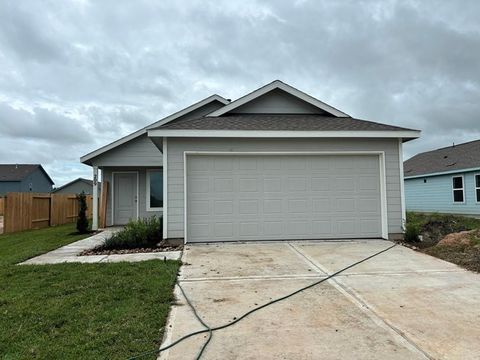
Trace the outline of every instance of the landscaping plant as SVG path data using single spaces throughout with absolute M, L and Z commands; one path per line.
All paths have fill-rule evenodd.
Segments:
M 152 248 L 154 248 L 162 239 L 162 219 L 154 216 L 153 217 L 129 222 L 124 229 L 114 234 L 105 241 L 104 249 L 108 249 L 112 250 L 117 249 Z
M 86 213 L 87 209 L 87 205 L 86 196 L 84 192 L 82 190 L 82 193 L 78 194 L 77 197 L 79 208 L 79 209 L 76 226 L 77 230 L 80 234 L 84 234 L 88 232 L 89 230 L 88 228 L 89 224 Z
M 417 242 L 419 239 L 420 231 L 420 227 L 418 224 L 412 223 L 407 223 L 406 226 L 404 236 L 404 240 L 408 242 Z

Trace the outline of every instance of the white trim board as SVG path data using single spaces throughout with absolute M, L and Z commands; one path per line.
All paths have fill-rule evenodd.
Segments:
M 400 181 L 401 201 L 402 223 L 402 230 L 405 231 L 406 221 L 406 214 L 405 193 L 404 179 L 403 158 L 403 144 L 402 139 L 398 139 L 398 153 L 399 159 Z
M 455 205 L 462 205 L 466 203 L 466 189 L 465 178 L 463 174 L 459 175 L 452 175 L 450 179 L 451 181 L 451 186 L 452 204 Z M 454 198 L 454 192 L 456 191 L 460 191 L 461 189 L 462 193 L 463 201 L 459 202 L 456 202 Z M 455 178 L 461 178 L 462 180 L 462 188 L 454 188 L 453 179 Z
M 168 185 L 167 181 L 168 177 L 168 145 L 167 138 L 164 138 L 162 143 L 163 161 L 163 200 L 164 198 L 162 219 L 163 223 L 163 239 L 167 239 L 168 229 Z
M 184 174 L 183 178 L 184 184 L 184 243 L 188 243 L 187 210 L 187 205 L 188 201 L 187 196 L 188 192 L 187 181 L 187 156 L 210 155 L 228 156 L 233 155 L 243 156 L 268 155 L 274 156 L 285 155 L 309 155 L 313 156 L 330 155 L 377 155 L 379 160 L 380 195 L 381 203 L 381 218 L 382 236 L 384 239 L 388 239 L 388 211 L 386 185 L 386 176 L 385 151 L 311 151 L 297 152 L 293 151 L 281 152 L 236 152 L 214 151 L 183 151 L 184 165 Z
M 213 138 L 217 137 L 230 138 L 397 138 L 414 139 L 420 137 L 420 131 L 416 130 L 384 131 L 291 131 L 255 130 L 181 130 L 166 129 L 162 130 L 148 130 L 148 137 L 208 137 Z
M 126 136 L 119 139 L 115 141 L 89 153 L 81 157 L 80 160 L 83 164 L 84 163 L 112 149 L 136 138 L 146 133 L 151 128 L 163 125 L 178 118 L 202 107 L 211 102 L 215 100 L 220 102 L 225 105 L 230 102 L 226 99 L 216 94 L 206 98 L 183 109 L 151 124 Z
M 209 114 L 207 116 L 217 117 L 227 113 L 259 97 L 276 89 L 280 89 L 297 98 L 331 114 L 337 117 L 348 117 L 349 115 L 299 90 L 279 80 L 276 80 L 244 96 Z
M 136 213 L 137 211 L 136 217 L 137 221 L 139 217 L 139 172 L 137 171 L 115 171 L 111 173 L 112 175 L 112 188 L 111 193 L 112 197 L 111 201 L 112 225 L 116 225 L 115 222 L 114 217 L 115 213 L 114 212 L 115 210 L 114 205 L 115 189 L 114 184 L 115 178 L 115 174 L 128 173 L 135 173 L 136 175 L 136 200 Z

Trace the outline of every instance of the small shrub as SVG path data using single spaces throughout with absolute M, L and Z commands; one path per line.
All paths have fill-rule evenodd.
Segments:
M 108 239 L 105 241 L 104 248 L 111 250 L 141 248 L 151 248 L 156 246 L 162 239 L 162 220 L 154 216 L 153 217 L 129 222 L 122 230 L 114 234 Z
M 417 242 L 419 239 L 420 231 L 420 227 L 418 224 L 412 223 L 407 223 L 406 226 L 404 236 L 404 240 L 408 242 Z
M 78 194 L 77 197 L 78 202 L 79 206 L 79 210 L 77 219 L 76 226 L 77 231 L 81 234 L 84 234 L 88 232 L 89 223 L 86 215 L 87 207 L 86 197 L 84 192 L 82 190 L 82 193 Z

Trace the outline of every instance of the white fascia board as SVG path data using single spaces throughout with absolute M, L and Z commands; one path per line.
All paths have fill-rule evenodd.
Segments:
M 409 176 L 404 177 L 404 180 L 420 178 L 436 176 L 446 175 L 458 173 L 462 173 L 476 171 L 480 171 L 480 167 L 477 167 L 473 168 L 469 168 L 459 169 L 448 171 L 431 173 Z
M 220 96 L 215 94 L 204 99 L 192 105 L 177 112 L 151 124 L 126 136 L 85 155 L 80 158 L 80 162 L 84 163 L 93 158 L 116 147 L 121 145 L 138 137 L 142 135 L 147 133 L 148 129 L 160 126 L 165 124 L 189 113 L 200 108 L 213 101 L 216 100 L 224 104 L 228 104 L 230 102 L 228 100 Z
M 273 131 L 269 130 L 265 131 L 243 130 L 181 130 L 166 129 L 162 130 L 148 130 L 148 137 L 213 137 L 236 138 L 267 138 L 271 137 L 276 138 L 418 138 L 420 135 L 420 131 L 409 130 L 401 131 Z
M 310 104 L 330 113 L 335 116 L 340 117 L 349 117 L 349 115 L 295 88 L 278 80 L 276 80 L 246 95 L 207 115 L 208 116 L 217 117 L 229 112 L 275 89 L 280 89 Z

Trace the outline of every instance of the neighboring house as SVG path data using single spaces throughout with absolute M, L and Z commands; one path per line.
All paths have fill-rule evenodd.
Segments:
M 480 215 L 480 140 L 468 142 L 418 154 L 404 162 L 405 189 L 407 210 L 422 212 L 433 212 L 472 215 Z
M 40 164 L 0 164 L 0 196 L 4 195 L 8 192 L 51 192 L 54 183 L 50 177 Z
M 79 194 L 83 192 L 86 194 L 92 194 L 93 186 L 93 181 L 88 179 L 80 178 L 78 178 L 64 185 L 57 188 L 53 189 L 52 193 L 73 194 Z
M 108 225 L 124 224 L 131 218 L 139 218 L 151 215 L 164 215 L 163 237 L 167 239 L 183 239 L 187 242 L 309 239 L 378 238 L 402 237 L 404 216 L 403 200 L 402 143 L 419 137 L 420 131 L 356 119 L 278 80 L 231 102 L 216 94 L 81 158 L 83 163 L 93 166 L 94 177 L 101 168 L 103 177 L 110 182 L 107 216 Z

